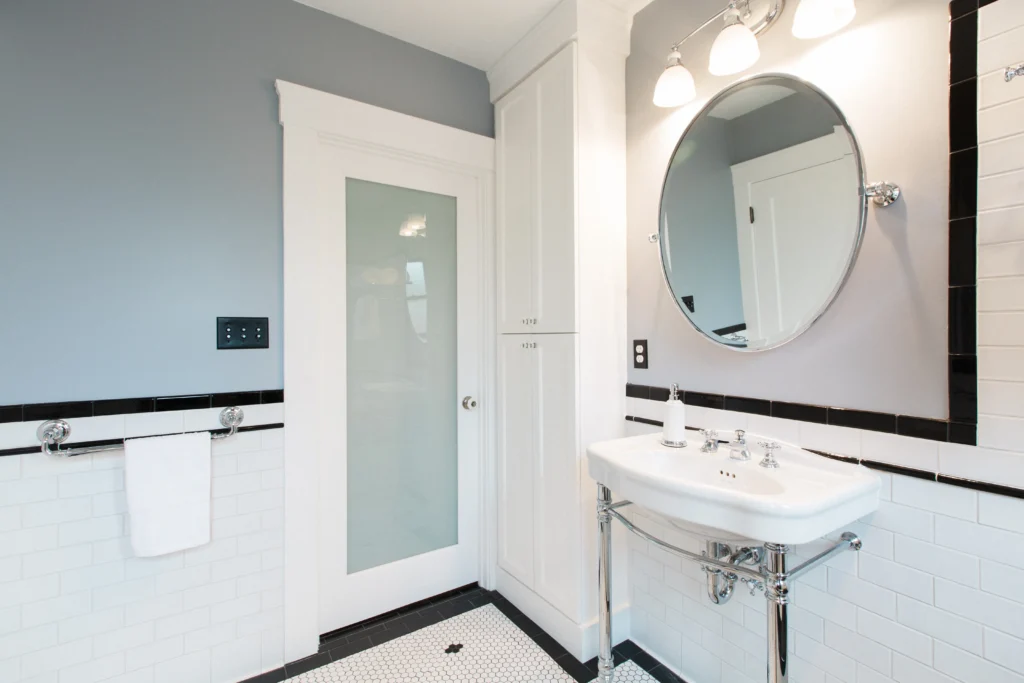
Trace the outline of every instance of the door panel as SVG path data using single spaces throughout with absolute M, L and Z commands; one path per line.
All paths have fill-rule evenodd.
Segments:
M 347 465 L 348 573 L 353 573 L 458 544 L 457 435 L 456 198 L 352 178 L 346 178 L 348 305 L 348 454 Z
M 570 44 L 501 100 L 496 107 L 496 138 L 498 154 L 497 254 L 498 268 L 498 328 L 500 333 L 570 333 L 576 331 L 576 304 L 575 143 L 576 137 L 575 46 Z
M 319 328 L 308 332 L 330 337 L 337 350 L 320 359 L 320 367 L 333 377 L 320 385 L 325 392 L 344 387 L 344 408 L 334 423 L 324 425 L 322 438 L 331 440 L 330 457 L 319 457 L 319 559 L 320 633 L 328 632 L 479 579 L 479 412 L 463 410 L 458 401 L 478 393 L 481 328 L 479 189 L 471 177 L 414 161 L 350 149 L 325 147 L 319 182 L 325 208 L 321 216 L 323 281 L 314 304 L 321 309 Z
M 533 287 L 534 215 L 536 208 L 536 189 L 535 182 L 537 121 L 535 89 L 524 83 L 499 102 L 496 109 L 497 129 L 496 133 L 498 174 L 504 181 L 498 184 L 497 211 L 498 328 L 500 333 L 522 333 L 531 331 L 531 319 L 535 316 Z
M 536 468 L 536 490 L 534 496 L 536 550 L 535 565 L 535 591 L 571 618 L 575 618 L 578 610 L 578 559 L 580 555 L 581 530 L 579 522 L 578 498 L 565 492 L 580 491 L 577 449 L 576 381 L 577 335 L 567 334 L 537 335 L 536 355 L 539 403 L 535 410 L 536 431 L 538 436 Z
M 753 270 L 761 338 L 774 338 L 800 328 L 809 321 L 805 318 L 818 312 L 823 292 L 830 291 L 845 266 L 851 246 L 848 239 L 857 232 L 835 224 L 836 208 L 849 204 L 847 216 L 859 215 L 844 182 L 852 174 L 852 157 L 837 160 L 751 184 L 750 197 L 757 221 L 751 225 L 753 252 Z
M 535 419 L 538 386 L 537 337 L 533 335 L 501 335 L 499 339 L 498 358 L 498 381 L 499 393 L 498 420 L 498 561 L 500 566 L 530 588 L 534 586 L 535 509 L 534 496 L 536 471 L 535 458 L 537 444 Z
M 555 56 L 535 74 L 536 81 L 538 128 L 536 141 L 538 158 L 536 186 L 538 197 L 538 207 L 534 224 L 533 248 L 535 331 L 545 333 L 576 333 L 576 305 L 575 142 L 576 115 L 575 110 L 575 43 Z

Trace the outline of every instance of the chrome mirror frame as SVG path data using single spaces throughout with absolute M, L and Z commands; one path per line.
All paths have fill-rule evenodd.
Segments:
M 771 72 L 749 76 L 732 83 L 712 97 L 694 116 L 688 124 L 669 156 L 660 194 L 657 239 L 649 240 L 659 245 L 659 254 L 664 283 L 671 295 L 675 305 L 686 320 L 702 337 L 717 347 L 745 353 L 763 352 L 778 348 L 801 336 L 822 317 L 831 306 L 849 279 L 861 248 L 865 231 L 869 197 L 877 195 L 882 184 L 867 184 L 862 149 L 849 121 L 834 100 L 814 84 L 791 74 Z M 779 79 L 789 80 L 813 92 L 831 107 L 848 136 L 855 157 L 857 177 L 859 184 L 859 221 L 855 242 L 849 256 L 842 276 L 829 294 L 821 308 L 807 322 L 786 338 L 778 342 L 757 348 L 741 347 L 724 343 L 696 325 L 686 313 L 672 288 L 669 276 L 665 245 L 670 242 L 666 237 L 668 227 L 664 218 L 664 206 L 668 180 L 671 173 L 673 160 L 690 131 L 702 116 L 731 94 L 758 82 Z M 900 192 L 898 186 L 888 183 L 884 183 L 895 196 L 885 206 L 899 198 Z

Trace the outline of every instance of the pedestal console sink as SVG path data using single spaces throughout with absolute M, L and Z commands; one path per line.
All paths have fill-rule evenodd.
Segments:
M 671 519 L 720 530 L 729 536 L 794 545 L 811 542 L 877 509 L 880 479 L 872 470 L 833 460 L 784 444 L 774 453 L 780 467 L 771 469 L 758 466 L 762 456 L 756 452 L 749 461 L 732 460 L 724 447 L 712 454 L 699 451 L 700 436 L 688 434 L 690 446 L 680 449 L 661 446 L 659 433 L 593 444 L 588 448 L 589 474 L 620 497 Z
M 612 518 L 621 521 L 628 529 L 670 551 L 701 564 L 707 573 L 712 602 L 728 599 L 737 580 L 744 582 L 753 590 L 763 588 L 768 602 L 768 683 L 788 682 L 787 609 L 791 581 L 839 552 L 861 549 L 861 542 L 853 533 L 844 533 L 837 544 L 800 565 L 790 568 L 788 555 L 796 545 L 815 541 L 876 510 L 881 479 L 869 469 L 823 457 L 764 437 L 748 437 L 751 443 L 766 443 L 774 453 L 774 461 L 765 461 L 763 448 L 754 448 L 750 460 L 732 460 L 728 447 L 705 453 L 700 447 L 701 437 L 688 433 L 688 448 L 671 448 L 661 444 L 661 433 L 592 444 L 588 449 L 589 473 L 598 483 L 598 517 L 600 532 L 599 573 L 601 636 L 599 659 L 599 681 L 612 682 L 610 607 L 610 530 Z M 671 545 L 634 525 L 618 511 L 629 504 L 643 507 L 715 539 L 708 542 L 708 551 L 702 556 Z M 732 548 L 718 541 L 726 539 L 752 539 L 761 547 Z M 621 501 L 612 503 L 613 492 Z

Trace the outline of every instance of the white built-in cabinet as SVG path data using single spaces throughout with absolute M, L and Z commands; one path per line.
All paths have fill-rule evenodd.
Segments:
M 555 51 L 496 101 L 497 353 L 497 589 L 579 658 L 590 659 L 596 643 L 596 566 L 595 483 L 587 476 L 585 454 L 588 443 L 622 436 L 625 376 L 625 158 L 624 53 L 608 51 L 606 41 L 595 41 L 591 52 L 576 39 Z
M 499 473 L 498 548 L 500 566 L 524 585 L 571 618 L 578 610 L 579 597 L 580 515 L 577 492 L 579 482 L 576 429 L 576 365 L 578 334 L 543 334 L 539 335 L 500 335 L 498 354 L 498 379 L 500 388 L 498 469 Z
M 576 292 L 575 127 L 576 123 L 575 78 L 575 46 L 570 44 L 496 104 L 497 175 L 504 180 L 497 187 L 497 230 L 499 298 L 498 319 L 499 333 L 576 333 Z

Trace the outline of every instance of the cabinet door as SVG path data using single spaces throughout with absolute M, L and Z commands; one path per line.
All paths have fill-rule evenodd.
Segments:
M 537 105 L 536 173 L 537 203 L 536 220 L 533 225 L 533 301 L 535 322 L 533 331 L 547 333 L 576 333 L 576 271 L 577 267 L 576 216 L 576 49 L 574 42 L 552 58 L 534 74 Z
M 497 445 L 498 491 L 498 562 L 503 569 L 530 588 L 534 587 L 535 529 L 534 500 L 536 472 L 536 430 L 535 417 L 538 402 L 537 361 L 537 339 L 530 335 L 500 335 L 498 343 L 498 441 Z
M 576 47 L 572 44 L 553 57 L 521 84 L 498 102 L 496 109 L 497 176 L 498 323 L 499 333 L 550 332 L 576 332 L 576 159 Z
M 535 314 L 533 302 L 533 280 L 534 226 L 537 203 L 535 178 L 537 137 L 536 89 L 525 82 L 500 100 L 496 109 L 497 167 L 497 280 L 498 333 L 517 333 L 530 332 Z
M 536 479 L 534 497 L 534 525 L 536 541 L 534 564 L 535 591 L 571 619 L 578 619 L 579 604 L 581 541 L 581 526 L 579 516 L 579 468 L 577 434 L 578 419 L 576 393 L 577 335 L 571 334 L 536 335 L 535 361 L 537 365 L 538 392 L 534 418 L 537 424 Z

